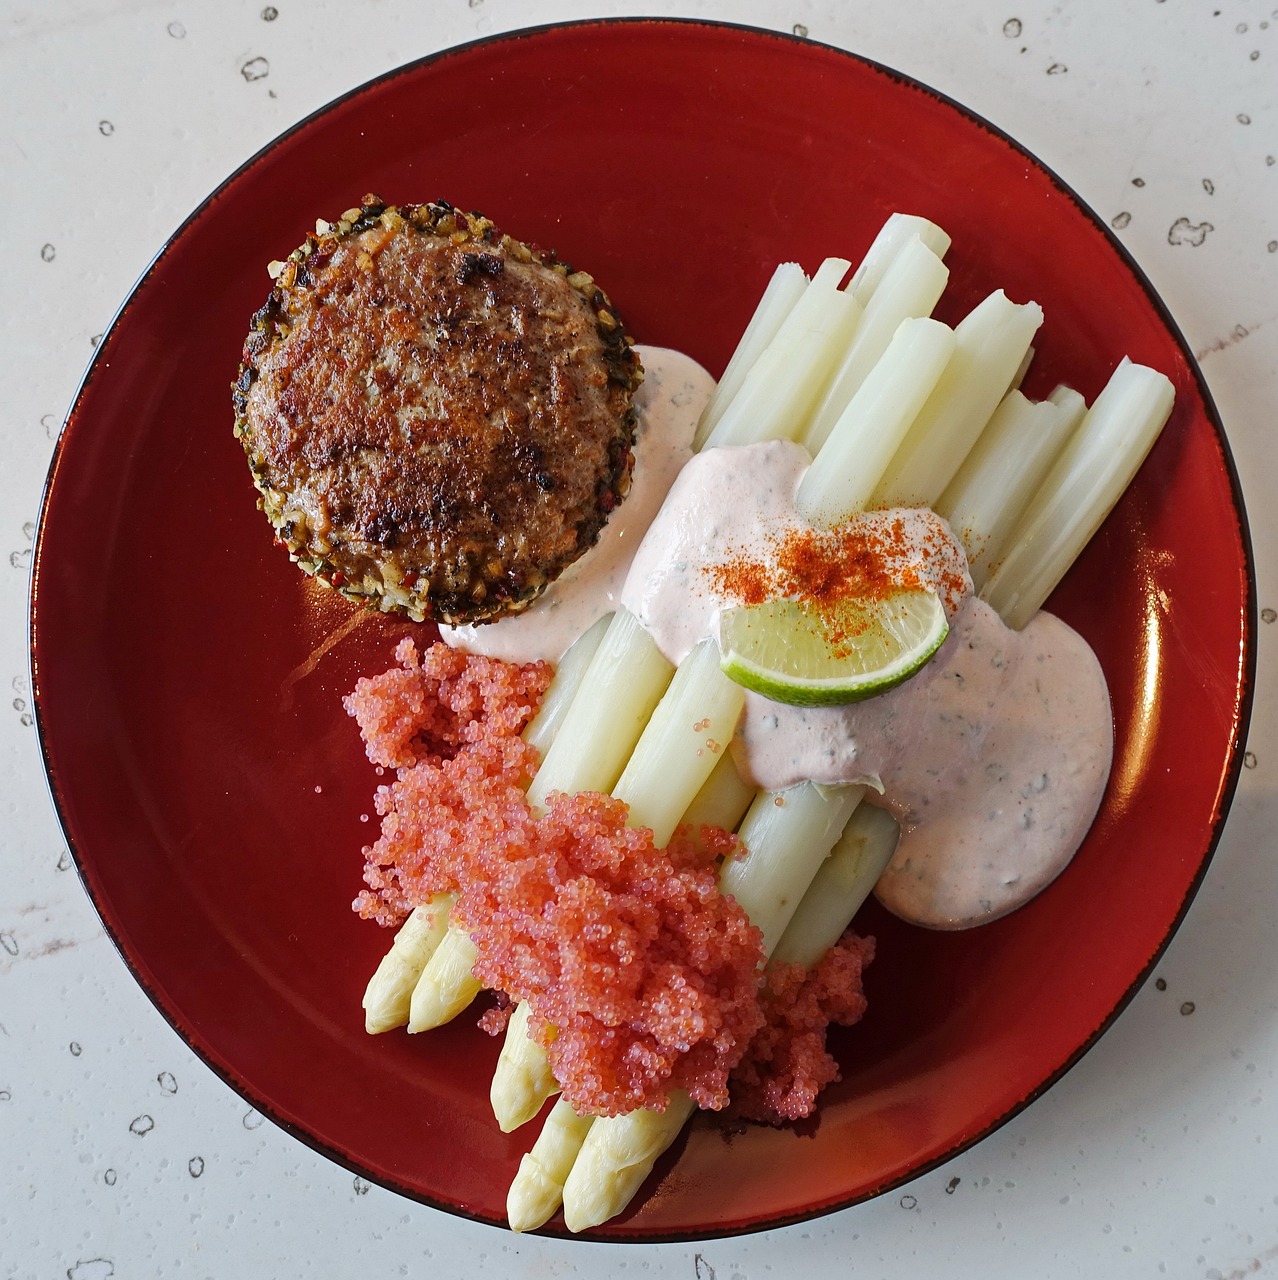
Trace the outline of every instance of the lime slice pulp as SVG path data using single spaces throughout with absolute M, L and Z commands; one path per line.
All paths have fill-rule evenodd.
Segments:
M 818 606 L 806 601 L 779 600 L 727 609 L 720 614 L 721 669 L 736 683 L 778 702 L 810 706 L 835 705 L 859 701 L 881 694 L 912 677 L 932 658 L 949 632 L 941 599 L 931 591 L 901 591 L 881 600 L 854 600 Z

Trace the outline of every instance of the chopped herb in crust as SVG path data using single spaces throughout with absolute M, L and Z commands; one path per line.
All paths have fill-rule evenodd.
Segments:
M 281 542 L 304 571 L 372 607 L 450 623 L 486 621 L 521 609 L 594 543 L 605 520 L 629 488 L 634 426 L 632 395 L 643 374 L 617 313 L 587 273 L 574 271 L 551 254 L 505 236 L 487 219 L 441 202 L 395 207 L 370 196 L 334 224 L 324 224 L 284 263 L 272 264 L 275 286 L 252 322 L 233 392 L 236 425 L 263 507 Z

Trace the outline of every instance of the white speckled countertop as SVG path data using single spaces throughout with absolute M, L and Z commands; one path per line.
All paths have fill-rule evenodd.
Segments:
M 1278 863 L 1278 732 L 1273 675 L 1278 511 L 1267 484 L 1278 472 L 1278 16 L 1275 0 L 924 0 L 875 5 L 829 0 L 692 0 L 634 6 L 603 0 L 251 0 L 0 0 L 0 180 L 8 224 L 0 282 L 4 411 L 0 413 L 0 829 L 0 1277 L 582 1276 L 666 1275 L 698 1280 L 804 1276 L 1238 1277 L 1278 1274 Z M 1249 503 L 1259 583 L 1258 685 L 1247 758 L 1230 821 L 1204 886 L 1155 975 L 1095 1048 L 1043 1098 L 978 1146 L 898 1192 L 802 1227 L 696 1245 L 615 1246 L 515 1237 L 434 1211 L 362 1182 L 265 1122 L 194 1057 L 135 986 L 100 927 L 66 854 L 42 778 L 26 675 L 27 580 L 34 523 L 52 446 L 95 340 L 159 245 L 220 180 L 271 138 L 331 98 L 400 62 L 477 36 L 554 20 L 637 13 L 718 18 L 800 32 L 900 68 L 986 116 L 1035 152 L 1108 221 L 1162 294 L 1198 356 L 1227 429 Z

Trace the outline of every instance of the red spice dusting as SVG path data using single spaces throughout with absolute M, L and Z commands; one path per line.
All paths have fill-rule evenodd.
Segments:
M 817 608 L 833 645 L 847 644 L 866 624 L 858 617 L 857 604 L 880 602 L 901 591 L 932 589 L 939 592 L 951 613 L 970 586 L 965 563 L 943 521 L 928 510 L 911 511 L 909 522 L 902 512 L 876 512 L 829 530 L 800 525 L 788 527 L 768 540 L 765 558 L 755 560 L 745 553 L 705 569 L 717 593 L 747 607 L 781 599 L 803 602 Z
M 839 1079 L 838 1065 L 826 1048 L 826 1031 L 831 1022 L 848 1027 L 859 1021 L 867 1005 L 862 988 L 862 971 L 874 959 L 874 938 L 861 938 L 849 930 L 810 972 L 799 965 L 777 965 L 768 971 L 762 998 L 768 1022 L 755 1037 L 731 1081 L 733 1110 L 746 1118 L 772 1123 L 804 1118 L 813 1112 L 817 1094 L 825 1085 Z
M 772 558 L 766 563 L 740 558 L 706 568 L 718 590 L 750 606 L 781 597 L 831 605 L 852 599 L 883 599 L 900 589 L 917 589 L 922 585 L 916 568 L 908 562 L 909 549 L 903 520 L 897 518 L 888 529 L 856 523 L 831 530 L 802 527 L 790 528 L 772 540 Z

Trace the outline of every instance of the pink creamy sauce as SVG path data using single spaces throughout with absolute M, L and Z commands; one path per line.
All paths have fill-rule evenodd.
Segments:
M 814 528 L 795 513 L 795 495 L 811 458 L 802 446 L 785 439 L 737 447 L 707 449 L 685 465 L 637 552 L 621 595 L 622 604 L 636 616 L 668 660 L 677 665 L 703 638 L 717 637 L 720 608 L 741 603 L 719 592 L 709 568 L 740 562 L 766 563 L 775 559 L 775 549 L 789 532 Z M 897 541 L 891 531 L 900 524 L 908 551 L 901 557 L 917 563 L 923 584 L 939 593 L 951 614 L 971 587 L 963 551 L 943 520 L 928 509 L 891 509 L 866 513 L 857 519 L 886 546 Z M 750 768 L 759 785 L 777 788 Z
M 963 552 L 942 521 L 929 511 L 870 513 L 869 520 L 902 518 L 935 562 L 931 576 L 951 615 L 951 632 L 935 659 L 910 681 L 882 697 L 844 707 L 803 710 L 750 694 L 732 749 L 741 773 L 761 789 L 780 790 L 806 780 L 824 783 L 871 782 L 902 824 L 902 840 L 875 893 L 891 911 L 922 926 L 956 930 L 995 919 L 1028 901 L 1063 870 L 1087 832 L 1102 798 L 1112 759 L 1112 721 L 1104 675 L 1086 642 L 1062 621 L 1042 612 L 1020 633 L 1012 632 L 984 602 L 945 594 L 945 584 L 965 575 Z M 676 352 L 645 347 L 634 489 L 608 523 L 598 546 L 568 571 L 528 613 L 479 627 L 443 628 L 445 640 L 467 650 L 519 661 L 558 657 L 597 618 L 621 605 L 634 612 L 670 661 L 678 662 L 703 638 L 717 635 L 718 598 L 704 566 L 763 555 L 781 529 L 799 524 L 792 500 L 809 458 L 801 447 L 785 441 L 691 454 L 691 436 L 714 383 L 697 364 Z
M 909 921 L 932 928 L 959 929 L 996 919 L 1020 906 L 1047 886 L 1066 867 L 1092 823 L 1103 795 L 1112 759 L 1112 723 L 1108 691 L 1097 659 L 1080 635 L 1054 616 L 1040 612 L 1020 633 L 1008 629 L 986 603 L 971 597 L 961 607 L 937 656 L 912 680 L 879 698 L 841 708 L 791 708 L 751 695 L 735 748 L 744 773 L 773 789 L 804 779 L 832 782 L 857 777 L 880 782 L 885 803 L 901 823 L 902 841 L 875 891 L 883 905 Z

